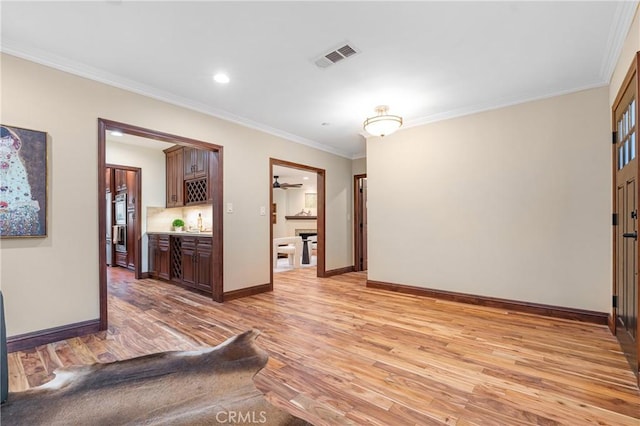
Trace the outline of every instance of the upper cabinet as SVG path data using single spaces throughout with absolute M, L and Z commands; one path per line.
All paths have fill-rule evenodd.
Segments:
M 208 177 L 208 169 L 209 171 L 208 163 L 209 151 L 188 147 L 184 147 L 184 179 L 187 180 L 198 178 Z
M 179 146 L 175 146 L 164 151 L 166 155 L 166 207 L 179 207 L 184 205 L 183 186 L 184 188 L 183 159 L 183 148 Z
M 118 169 L 116 168 L 114 173 L 115 189 L 116 192 L 126 191 L 127 187 L 127 170 L 122 169 Z
M 111 192 L 113 191 L 112 186 L 113 181 L 112 176 L 112 170 L 110 167 L 106 167 L 105 170 L 105 186 L 106 192 L 110 193 Z
M 188 147 L 176 146 L 165 150 L 166 158 L 167 196 L 166 207 L 176 207 L 188 205 L 207 204 L 212 202 L 211 192 L 210 187 L 211 185 L 209 173 L 210 169 L 209 164 L 214 158 L 209 151 Z

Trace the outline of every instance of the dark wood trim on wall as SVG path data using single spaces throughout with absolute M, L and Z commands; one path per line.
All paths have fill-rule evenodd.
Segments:
M 223 302 L 224 284 L 223 267 L 224 263 L 223 254 L 223 220 L 224 216 L 223 205 L 223 147 L 218 145 L 212 145 L 216 148 L 214 149 L 210 164 L 210 177 L 214 180 L 213 184 L 212 211 L 212 229 L 213 233 L 212 242 L 212 279 L 214 284 L 212 290 L 213 300 L 219 302 Z
M 511 300 L 453 292 L 405 285 L 388 283 L 368 280 L 366 286 L 372 288 L 444 300 L 475 305 L 497 308 L 532 314 L 604 325 L 608 325 L 608 313 L 585 310 L 573 308 L 548 305 Z
M 231 291 L 224 293 L 224 301 L 227 301 L 241 298 L 255 295 L 267 292 L 273 291 L 273 285 L 270 283 L 260 285 Z
M 337 275 L 345 274 L 346 273 L 353 272 L 355 271 L 353 264 L 352 266 L 345 267 L 326 271 L 324 277 L 329 277 Z
M 99 330 L 108 330 L 107 279 L 106 250 L 106 218 L 105 214 L 106 210 L 106 201 L 105 197 L 106 191 L 105 173 L 106 167 L 106 134 L 108 124 L 106 120 L 98 119 L 98 210 L 99 224 L 98 228 L 99 240 L 99 310 L 100 314 L 99 321 Z
M 20 351 L 62 340 L 68 339 L 93 333 L 100 331 L 100 320 L 96 319 L 47 329 L 28 333 L 20 335 L 12 336 L 7 338 L 7 348 L 8 352 Z

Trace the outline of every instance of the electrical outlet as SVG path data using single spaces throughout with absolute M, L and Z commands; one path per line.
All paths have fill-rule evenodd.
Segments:
M 233 204 L 231 203 L 227 203 L 227 207 L 226 209 L 227 213 L 233 213 Z
M 264 206 L 260 206 L 260 214 L 261 216 L 265 216 L 266 214 L 266 207 Z

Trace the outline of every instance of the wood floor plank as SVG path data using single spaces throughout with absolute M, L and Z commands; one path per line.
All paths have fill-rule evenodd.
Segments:
M 318 425 L 561 425 L 637 425 L 640 421 L 640 395 L 633 376 L 615 338 L 602 326 L 366 288 L 366 272 L 349 273 L 324 279 L 316 278 L 313 267 L 274 274 L 274 291 L 219 304 L 199 294 L 153 279 L 135 280 L 131 273 L 121 268 L 109 268 L 109 330 L 9 355 L 10 390 L 20 391 L 48 381 L 55 367 L 118 360 L 166 350 L 188 350 L 217 344 L 251 327 L 262 331 L 257 343 L 271 356 L 267 365 L 253 380 L 270 402 Z

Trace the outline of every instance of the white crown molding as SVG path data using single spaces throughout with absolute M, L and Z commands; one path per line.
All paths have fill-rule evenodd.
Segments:
M 568 90 L 555 92 L 543 95 L 507 100 L 509 99 L 498 99 L 458 109 L 437 113 L 421 118 L 405 120 L 404 124 L 400 130 L 406 129 L 449 119 L 456 118 L 522 104 L 530 102 L 552 98 L 591 89 L 602 87 L 608 85 L 608 82 L 597 82 L 592 84 Z
M 14 41 L 5 37 L 1 39 L 0 52 L 8 54 L 75 75 L 165 102 L 209 115 L 300 144 L 349 159 L 353 158 L 352 154 L 302 137 L 285 132 L 209 106 L 139 82 L 121 77 L 90 66 L 85 65 L 39 49 L 27 48 Z
M 603 81 L 610 82 L 616 65 L 623 47 L 624 43 L 629 31 L 631 24 L 638 9 L 639 1 L 620 1 L 616 8 L 607 41 L 606 50 L 601 67 L 600 74 Z

